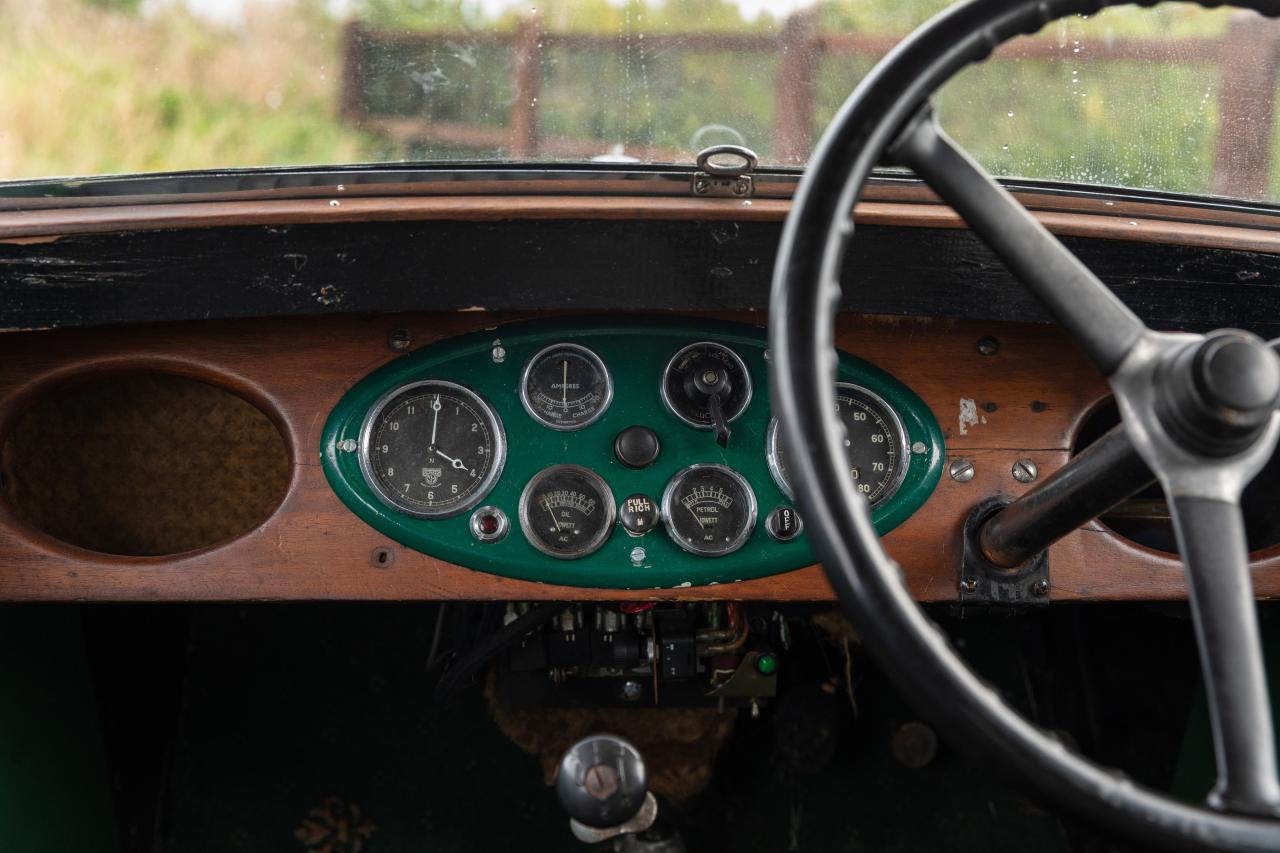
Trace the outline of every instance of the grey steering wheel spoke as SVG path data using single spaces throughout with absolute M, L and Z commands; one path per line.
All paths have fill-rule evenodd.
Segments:
M 1215 498 L 1174 496 L 1169 502 L 1188 583 L 1217 758 L 1218 781 L 1208 801 L 1218 810 L 1272 817 L 1280 816 L 1280 784 L 1277 780 L 1274 734 L 1249 566 L 1243 516 L 1238 503 Z
M 1227 331 L 1208 336 L 1146 332 L 1110 379 L 1130 441 L 1163 485 L 1169 503 L 1189 591 L 1213 733 L 1219 780 L 1209 804 L 1218 810 L 1280 818 L 1280 784 L 1277 780 L 1273 720 L 1268 695 L 1240 496 L 1275 451 L 1280 431 L 1280 415 L 1275 411 L 1280 375 L 1270 345 L 1243 332 Z
M 920 110 L 885 153 L 895 165 L 908 166 L 921 178 L 971 226 L 1047 309 L 1058 323 L 1064 327 L 1104 375 L 1111 375 L 1147 327 L 1120 299 L 938 126 L 931 107 Z

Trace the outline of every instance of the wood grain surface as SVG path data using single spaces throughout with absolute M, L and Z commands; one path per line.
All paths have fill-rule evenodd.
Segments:
M 0 241 L 47 241 L 67 236 L 132 231 L 259 225 L 278 226 L 323 223 L 431 221 L 477 221 L 595 219 L 781 222 L 792 206 L 789 199 L 763 198 L 749 200 L 678 197 L 581 195 L 345 195 L 340 199 L 316 193 L 316 197 L 158 201 L 154 203 L 104 205 L 0 211 Z M 1015 194 L 1048 229 L 1059 235 L 1280 254 L 1280 222 L 1273 216 L 1183 205 L 1097 199 L 1032 193 Z M 913 187 L 870 187 L 854 213 L 860 224 L 929 228 L 965 228 L 961 218 L 926 189 Z M 602 188 L 585 184 L 576 187 L 579 193 L 597 191 Z M 559 183 L 556 192 L 571 192 L 575 186 Z M 506 193 L 517 191 L 519 186 L 506 186 Z
M 397 356 L 387 348 L 387 333 L 400 327 L 411 331 L 414 349 L 455 334 L 539 315 L 458 312 L 371 318 L 340 317 L 182 324 L 0 335 L 0 435 L 7 431 L 26 405 L 70 381 L 84 381 L 109 372 L 159 372 L 193 377 L 228 388 L 263 409 L 282 431 L 293 465 L 287 496 L 261 527 L 223 545 L 169 557 L 119 558 L 73 548 L 23 525 L 8 508 L 0 506 L 0 600 L 136 600 L 513 599 L 728 599 L 827 600 L 833 594 L 818 567 L 738 584 L 664 591 L 580 590 L 516 581 L 471 571 L 401 548 L 357 519 L 331 494 L 319 466 L 319 438 L 327 413 L 345 391 L 372 370 Z M 1046 475 L 1063 463 L 1083 418 L 1107 393 L 1105 384 L 1056 329 L 1032 325 L 940 320 L 890 319 L 843 315 L 837 328 L 839 346 L 898 376 L 926 401 L 944 428 L 949 456 L 973 459 L 977 476 L 964 485 L 945 478 L 923 508 L 884 540 L 887 550 L 901 565 L 910 591 L 924 601 L 956 598 L 956 568 L 961 524 L 970 507 L 992 494 L 1014 495 L 1025 489 L 1009 473 L 1016 458 L 1030 457 Z M 1064 539 L 1051 553 L 1052 599 L 1174 599 L 1186 597 L 1181 568 L 1176 559 L 1132 545 L 1095 524 Z M 1256 560 L 1254 582 L 1259 597 L 1280 597 L 1280 548 L 1272 548 Z M 960 399 L 974 400 L 982 420 L 961 430 Z M 984 335 L 996 336 L 1001 347 L 995 356 L 980 355 L 975 342 Z M 725 319 L 761 323 L 762 315 L 719 315 Z M 375 554 L 389 548 L 390 558 L 381 564 Z

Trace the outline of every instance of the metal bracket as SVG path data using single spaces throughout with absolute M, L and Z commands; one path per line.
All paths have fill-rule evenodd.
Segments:
M 731 198 L 751 198 L 754 194 L 754 182 L 751 174 L 758 165 L 758 157 L 752 150 L 741 146 L 727 144 L 708 147 L 699 152 L 696 159 L 698 170 L 691 178 L 691 193 L 700 197 Z
M 647 831 L 655 822 L 658 815 L 658 805 L 652 793 L 646 791 L 643 803 L 635 815 L 620 825 L 603 828 L 589 827 L 572 818 L 569 821 L 572 834 L 580 841 L 590 844 L 596 844 L 622 835 Z
M 1051 589 L 1047 549 L 1019 566 L 1009 569 L 998 566 L 986 559 L 978 543 L 978 535 L 983 525 L 990 517 L 1010 503 L 1007 499 L 996 497 L 985 500 L 974 508 L 966 520 L 963 533 L 963 555 L 958 582 L 960 606 L 975 606 L 1005 608 L 1038 607 L 1049 603 Z

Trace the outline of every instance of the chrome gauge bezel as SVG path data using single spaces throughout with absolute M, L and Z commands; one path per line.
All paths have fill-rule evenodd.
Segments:
M 697 429 L 707 431 L 714 429 L 714 424 L 704 424 L 686 416 L 673 404 L 668 392 L 666 378 L 679 359 L 689 351 L 701 347 L 715 347 L 724 351 L 733 359 L 746 382 L 746 393 L 739 411 L 727 417 L 726 421 L 731 424 L 745 413 L 753 400 L 754 387 L 750 372 L 741 356 L 731 347 L 718 341 L 700 340 L 686 345 L 677 350 L 667 362 L 660 375 L 660 396 L 667 410 L 684 423 Z
M 507 446 L 505 430 L 501 419 L 494 407 L 478 393 L 463 385 L 449 380 L 429 378 L 400 385 L 381 395 L 370 407 L 364 418 L 360 429 L 358 458 L 360 470 L 366 484 L 380 502 L 402 514 L 421 519 L 436 520 L 448 519 L 462 514 L 473 508 L 488 496 L 500 477 L 506 460 Z M 488 419 L 493 436 L 492 463 L 489 470 L 474 491 L 459 504 L 440 510 L 428 509 L 406 504 L 385 489 L 373 467 L 370 450 L 373 431 L 389 403 L 398 397 L 427 385 L 449 390 L 469 399 L 479 413 Z
M 518 516 L 521 530 L 527 542 L 538 551 L 556 559 L 569 560 L 582 558 L 598 551 L 611 536 L 616 520 L 616 508 L 613 493 L 607 482 L 598 473 L 584 466 L 568 463 L 562 463 L 543 468 L 532 476 L 522 491 L 518 503 Z M 606 515 L 605 522 L 591 539 L 577 548 L 567 551 L 558 551 L 549 547 L 532 533 L 532 524 L 529 512 L 529 502 L 536 485 L 547 475 L 568 471 L 584 476 L 598 489 Z
M 585 346 L 569 342 L 559 342 L 541 349 L 526 361 L 520 376 L 518 390 L 521 403 L 528 414 L 539 424 L 555 431 L 568 432 L 578 431 L 598 421 L 608 410 L 612 402 L 614 394 L 614 385 L 611 373 L 602 358 L 592 350 Z M 605 392 L 601 403 L 597 410 L 588 420 L 574 424 L 559 424 L 546 420 L 531 402 L 528 395 L 528 381 L 534 366 L 550 352 L 565 349 L 572 350 L 582 355 L 596 367 L 605 378 Z
M 676 472 L 668 482 L 664 490 L 661 501 L 661 510 L 663 523 L 670 539 L 688 553 L 711 558 L 726 556 L 739 550 L 753 534 L 758 520 L 758 500 L 748 480 L 741 474 L 729 466 L 718 463 L 697 463 L 685 467 Z M 748 498 L 748 520 L 737 536 L 722 550 L 710 551 L 696 546 L 682 539 L 672 525 L 672 509 L 678 484 L 689 474 L 704 469 L 715 469 L 727 475 L 739 484 Z
M 889 499 L 897 492 L 905 478 L 911 461 L 909 451 L 910 441 L 900 414 L 882 396 L 863 386 L 848 382 L 837 382 L 834 386 L 837 394 L 842 391 L 864 396 L 888 414 L 896 434 L 895 448 L 900 461 L 892 479 L 879 496 L 869 502 L 870 507 L 874 507 Z M 794 501 L 794 493 L 784 474 L 778 461 L 778 418 L 770 419 L 766 434 L 766 460 L 768 469 L 779 490 Z

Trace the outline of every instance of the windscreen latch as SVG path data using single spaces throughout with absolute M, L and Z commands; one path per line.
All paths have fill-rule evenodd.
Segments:
M 754 193 L 754 182 L 751 174 L 758 166 L 758 157 L 754 152 L 743 146 L 726 144 L 708 147 L 698 153 L 696 160 L 698 170 L 693 175 L 691 181 L 691 191 L 694 196 L 713 198 L 751 198 Z

